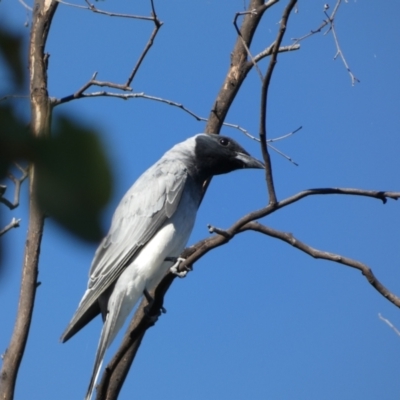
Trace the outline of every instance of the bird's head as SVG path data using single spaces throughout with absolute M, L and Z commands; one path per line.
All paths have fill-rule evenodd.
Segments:
M 214 175 L 224 174 L 238 169 L 249 168 L 254 168 L 261 169 L 265 168 L 263 163 L 253 157 L 235 141 L 229 137 L 213 134 L 204 134 L 199 134 L 194 137 L 194 152 L 196 169 L 201 178 L 207 179 Z

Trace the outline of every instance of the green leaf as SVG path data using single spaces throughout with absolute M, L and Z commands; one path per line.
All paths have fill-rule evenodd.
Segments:
M 0 54 L 2 54 L 7 65 L 8 69 L 12 75 L 15 86 L 22 87 L 24 80 L 24 69 L 22 59 L 22 47 L 23 41 L 20 35 L 11 33 L 10 31 L 0 27 Z
M 4 177 L 6 174 L 12 161 L 17 161 L 21 159 L 26 159 L 30 160 L 33 156 L 34 149 L 33 148 L 33 139 L 30 135 L 25 123 L 15 114 L 14 108 L 9 105 L 0 105 L 0 179 Z
M 51 138 L 37 141 L 36 146 L 36 164 L 38 177 L 37 182 L 37 198 L 40 206 L 47 214 L 73 233 L 85 239 L 97 241 L 103 236 L 100 221 L 101 212 L 111 196 L 112 186 L 112 178 L 108 161 L 102 146 L 95 131 L 82 126 L 66 117 L 58 117 Z

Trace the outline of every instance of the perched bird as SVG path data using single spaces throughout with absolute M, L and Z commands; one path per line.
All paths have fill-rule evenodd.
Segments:
M 144 173 L 139 178 L 123 197 L 113 216 L 110 230 L 97 249 L 90 269 L 88 287 L 71 321 L 62 336 L 60 341 L 65 342 L 101 312 L 104 323 L 99 342 L 92 376 L 86 398 L 90 399 L 100 371 L 105 352 L 122 326 L 125 320 L 141 296 L 154 288 L 174 262 L 183 250 L 190 236 L 202 196 L 203 183 L 210 177 L 243 168 L 265 168 L 262 163 L 249 155 L 239 144 L 230 138 L 213 134 L 199 134 L 176 145 Z

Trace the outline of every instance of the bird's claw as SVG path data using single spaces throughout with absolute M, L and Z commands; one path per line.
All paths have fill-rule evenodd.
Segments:
M 145 297 L 148 303 L 144 308 L 144 313 L 147 315 L 149 315 L 152 305 L 153 307 L 154 299 L 150 294 L 146 288 L 145 288 L 143 292 L 143 294 Z M 163 315 L 164 314 L 168 311 L 162 306 L 160 307 L 160 311 Z
M 179 267 L 181 263 L 182 262 L 186 259 L 179 257 L 175 259 L 175 264 L 170 268 L 170 272 L 176 275 L 181 278 L 185 277 L 190 269 L 189 267 L 185 267 L 185 269 L 181 271 L 179 271 Z

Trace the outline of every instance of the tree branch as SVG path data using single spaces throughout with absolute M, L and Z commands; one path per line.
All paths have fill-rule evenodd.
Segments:
M 365 276 L 368 281 L 379 293 L 396 306 L 400 308 L 400 298 L 395 295 L 384 286 L 376 277 L 368 266 L 356 260 L 333 253 L 319 250 L 308 245 L 294 237 L 292 234 L 276 230 L 253 221 L 248 223 L 241 228 L 241 231 L 249 230 L 256 231 L 281 240 L 300 250 L 316 259 L 322 259 L 338 263 L 357 269 Z
M 12 218 L 11 222 L 7 225 L 1 230 L 0 231 L 0 236 L 4 235 L 5 233 L 14 228 L 19 227 L 19 224 L 21 220 L 19 219 Z
M 335 18 L 342 0 L 337 0 L 337 1 L 331 15 L 328 15 L 327 11 L 329 7 L 326 3 L 324 6 L 324 13 L 326 17 L 318 28 L 314 30 L 312 30 L 307 34 L 299 38 L 293 38 L 292 40 L 294 41 L 292 46 L 296 46 L 299 42 L 317 33 L 320 33 L 325 27 L 329 25 L 329 29 L 323 34 L 325 35 L 331 31 L 333 36 L 336 48 L 336 53 L 334 57 L 334 61 L 339 55 L 345 67 L 348 72 L 351 79 L 352 86 L 354 86 L 356 82 L 361 82 L 352 72 L 346 60 L 340 47 L 335 28 Z
M 171 100 L 144 94 L 146 93 L 120 93 L 103 91 L 88 93 L 82 93 L 86 90 L 88 83 L 79 90 L 80 94 L 76 97 L 72 96 L 61 99 L 52 99 L 52 104 L 56 105 L 78 98 L 105 97 L 112 97 L 124 100 L 139 98 L 160 102 L 180 109 L 196 119 L 197 121 L 208 122 L 208 119 L 200 116 L 195 113 L 182 104 Z M 278 138 L 268 139 L 267 143 L 270 148 L 295 165 L 298 165 L 293 159 L 270 144 L 275 141 L 281 140 L 291 136 L 303 128 L 301 126 L 295 130 Z M 260 142 L 260 139 L 257 138 L 249 133 L 249 131 L 239 125 L 225 122 L 223 122 L 222 126 L 233 128 L 238 130 L 251 139 Z M 94 73 L 93 78 L 96 76 Z
M 252 55 L 249 48 L 246 43 L 241 34 L 240 30 L 237 25 L 237 20 L 239 16 L 248 15 L 257 15 L 257 11 L 255 9 L 247 11 L 235 13 L 235 17 L 233 23 L 238 36 L 241 40 L 242 44 L 246 51 L 251 63 L 255 68 L 262 82 L 263 78 L 262 72 L 258 66 L 257 62 Z
M 163 23 L 158 19 L 153 0 L 149 1 L 151 2 L 152 13 L 151 17 L 141 17 L 132 15 L 118 14 L 113 13 L 112 15 L 106 12 L 100 11 L 93 6 L 88 0 L 85 1 L 89 4 L 89 9 L 95 12 L 112 16 L 126 17 L 129 18 L 144 19 L 148 21 L 152 21 L 155 25 L 150 37 L 143 50 L 136 64 L 129 75 L 126 82 L 122 84 L 115 83 L 107 81 L 100 81 L 96 80 L 97 72 L 94 73 L 91 79 L 76 92 L 74 94 L 66 96 L 60 99 L 52 99 L 52 107 L 74 100 L 86 97 L 94 97 L 101 96 L 118 97 L 126 99 L 129 97 L 118 96 L 118 93 L 110 94 L 106 92 L 102 92 L 87 94 L 84 92 L 92 86 L 107 87 L 124 91 L 132 91 L 131 84 L 135 76 L 138 71 L 151 47 L 152 47 L 157 34 Z M 88 7 L 78 6 L 78 7 L 86 9 Z
M 219 133 L 227 114 L 234 99 L 252 66 L 254 65 L 252 61 L 248 61 L 248 54 L 247 49 L 251 49 L 250 48 L 254 34 L 266 10 L 278 2 L 278 0 L 271 0 L 265 3 L 261 0 L 251 0 L 240 29 L 240 35 L 237 40 L 231 56 L 231 61 L 229 69 L 209 116 L 205 131 L 207 133 Z
M 260 130 L 259 134 L 260 138 L 262 155 L 265 163 L 266 176 L 269 198 L 269 204 L 273 205 L 277 203 L 277 199 L 273 179 L 273 175 L 271 161 L 267 146 L 267 111 L 268 91 L 273 72 L 277 61 L 278 52 L 285 33 L 289 17 L 292 10 L 295 5 L 297 0 L 290 0 L 282 15 L 280 26 L 277 37 L 274 43 L 268 68 L 265 76 L 263 79 L 261 94 L 260 115 Z
M 28 176 L 28 168 L 25 169 L 20 166 L 16 163 L 15 164 L 22 174 L 20 178 L 16 178 L 12 173 L 8 173 L 8 178 L 13 181 L 15 187 L 14 192 L 14 197 L 13 202 L 12 202 L 7 199 L 3 197 L 5 190 L 5 189 L 0 191 L 0 203 L 2 203 L 6 205 L 10 210 L 12 210 L 19 206 L 20 196 L 20 192 L 21 186 L 23 182 Z
M 29 224 L 24 257 L 19 302 L 15 325 L 9 346 L 4 356 L 2 368 L 0 374 L 0 400 L 12 400 L 14 396 L 15 384 L 27 341 L 31 322 L 37 285 L 38 265 L 44 218 L 43 214 L 38 208 L 35 197 L 36 185 L 35 167 L 31 166 L 29 173 L 30 181 Z M 47 136 L 50 131 L 51 110 L 47 90 L 46 56 L 44 50 L 51 22 L 58 5 L 57 1 L 41 0 L 35 0 L 31 30 L 29 54 L 31 109 L 32 118 L 30 127 L 35 136 Z
M 385 204 L 388 199 L 398 200 L 400 197 L 400 192 L 378 191 L 367 190 L 351 188 L 319 188 L 315 189 L 307 189 L 278 202 L 274 205 L 269 205 L 259 210 L 249 213 L 237 221 L 230 229 L 232 231 L 237 232 L 242 226 L 251 221 L 265 217 L 276 211 L 288 206 L 309 196 L 318 195 L 333 195 L 331 194 L 345 195 L 360 196 L 372 198 L 380 200 Z
M 97 390 L 97 400 L 116 400 L 123 383 L 147 329 L 155 324 L 160 314 L 160 310 L 164 303 L 164 296 L 176 278 L 174 274 L 168 272 L 152 294 L 154 301 L 147 315 L 144 311 L 147 301 L 143 300 L 129 326 L 118 351 L 106 368 Z M 311 195 L 334 194 L 364 196 L 379 199 L 385 203 L 387 198 L 396 199 L 400 198 L 400 192 L 373 191 L 345 188 L 325 188 L 321 189 L 309 189 L 276 203 L 275 207 L 271 205 L 242 217 L 227 230 L 211 227 L 209 228 L 217 234 L 207 238 L 184 250 L 180 257 L 186 259 L 178 266 L 178 272 L 190 270 L 193 264 L 211 250 L 227 243 L 239 233 L 253 228 L 254 220 L 276 212 L 277 210 Z M 367 266 L 362 271 L 373 286 L 392 302 L 397 302 L 398 298 L 381 285 Z M 342 257 L 343 264 L 349 260 Z M 358 263 L 355 268 L 364 264 Z M 256 229 L 262 229 L 255 225 Z
M 151 0 L 152 16 L 152 22 L 153 20 L 155 26 L 147 43 L 141 55 L 140 56 L 138 61 L 130 75 L 126 83 L 126 87 L 130 86 L 131 83 L 139 68 L 148 52 L 152 46 L 154 42 L 156 36 L 163 23 L 157 18 L 156 10 L 155 9 L 153 0 Z
M 273 50 L 273 43 L 272 45 L 268 47 L 264 50 L 255 56 L 254 57 L 254 61 L 257 62 L 271 55 Z M 295 51 L 300 49 L 300 45 L 296 44 L 292 44 L 294 45 L 283 46 L 279 47 L 278 52 L 278 53 L 282 53 L 286 52 Z
M 126 18 L 143 20 L 147 20 L 151 21 L 152 17 L 143 16 L 130 14 L 117 13 L 101 10 L 97 8 L 91 3 L 89 1 L 85 0 L 88 5 L 89 6 L 84 6 L 67 2 L 62 0 L 56 0 L 57 2 L 68 6 L 82 9 L 91 11 L 95 13 L 107 16 L 113 17 Z
M 380 319 L 384 322 L 399 336 L 400 336 L 400 332 L 389 320 L 385 318 L 379 313 L 378 315 L 379 319 Z

